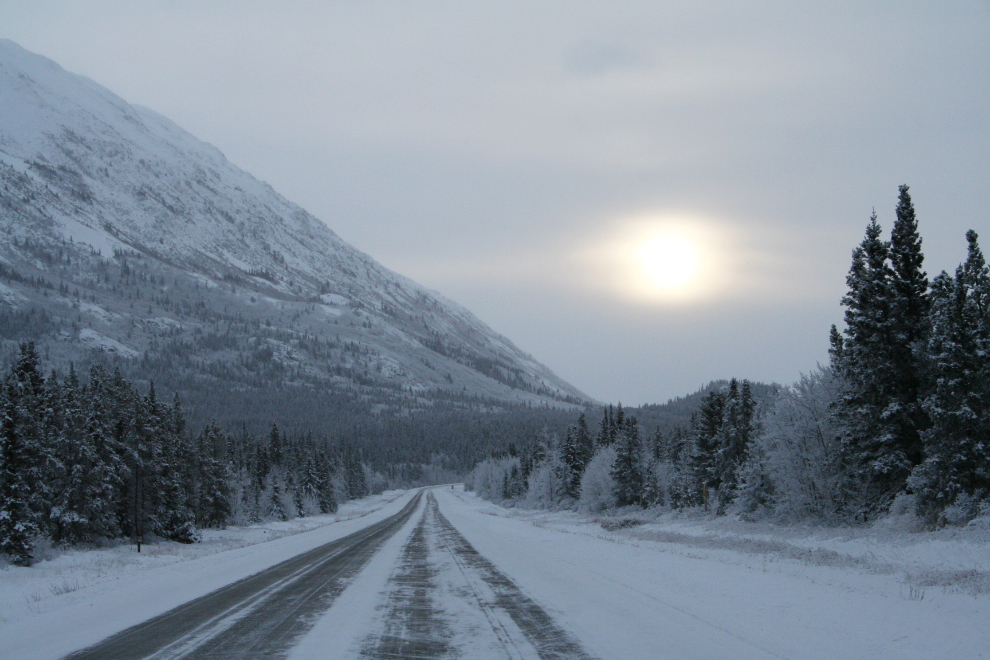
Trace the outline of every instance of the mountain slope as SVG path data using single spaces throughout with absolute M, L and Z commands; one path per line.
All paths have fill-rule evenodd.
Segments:
M 221 153 L 150 110 L 129 105 L 104 88 L 8 41 L 0 41 L 0 230 L 0 336 L 8 343 L 27 338 L 36 339 L 53 362 L 115 361 L 134 372 L 137 364 L 188 393 L 228 390 L 250 392 L 292 387 L 324 392 L 347 392 L 376 400 L 425 402 L 436 397 L 478 402 L 568 405 L 586 402 L 588 398 L 455 303 L 387 269 L 341 240 L 322 222 L 226 160 Z

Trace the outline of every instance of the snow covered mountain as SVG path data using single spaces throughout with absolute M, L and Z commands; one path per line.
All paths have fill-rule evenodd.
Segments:
M 218 151 L 151 110 L 130 105 L 103 87 L 9 41 L 0 40 L 0 295 L 0 335 L 8 351 L 18 339 L 34 338 L 52 362 L 110 360 L 142 367 L 157 379 L 191 383 L 194 391 L 288 386 L 419 399 L 441 396 L 490 401 L 554 405 L 584 403 L 587 397 L 453 302 L 384 267 L 338 238 L 328 226 L 233 164 Z

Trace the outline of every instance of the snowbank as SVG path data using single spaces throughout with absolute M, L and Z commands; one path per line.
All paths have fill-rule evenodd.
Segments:
M 391 491 L 346 503 L 334 514 L 216 530 L 205 530 L 203 543 L 187 545 L 166 541 L 143 546 L 139 555 L 132 544 L 101 549 L 60 551 L 28 568 L 7 565 L 0 570 L 0 658 L 36 659 L 57 658 L 222 586 L 305 551 L 344 536 L 397 512 L 413 494 L 407 491 Z

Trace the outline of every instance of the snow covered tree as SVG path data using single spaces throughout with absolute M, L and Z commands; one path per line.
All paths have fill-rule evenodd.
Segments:
M 718 464 L 719 436 L 723 427 L 726 399 L 726 393 L 721 390 L 711 390 L 702 400 L 698 410 L 692 418 L 692 435 L 693 443 L 692 468 L 696 491 L 695 496 L 700 504 L 703 499 L 703 492 L 709 493 L 709 502 L 714 496 L 720 483 Z
M 28 440 L 21 434 L 21 400 L 23 393 L 23 384 L 12 374 L 4 385 L 3 416 L 0 420 L 0 554 L 6 554 L 14 564 L 27 565 L 31 564 L 34 537 L 38 530 L 36 517 L 29 507 L 32 496 L 32 485 L 28 478 L 31 465 L 31 450 L 28 445 Z M 27 350 L 33 353 L 33 347 L 22 346 L 22 358 Z
M 365 497 L 368 493 L 368 487 L 360 456 L 357 450 L 353 448 L 349 448 L 346 453 L 346 460 L 345 467 L 348 490 L 348 495 L 351 499 L 355 499 Z
M 869 486 L 863 515 L 884 509 L 903 486 L 912 466 L 900 424 L 903 401 L 898 398 L 898 327 L 894 320 L 895 308 L 894 273 L 889 264 L 890 243 L 881 240 L 881 230 L 874 212 L 870 219 L 863 242 L 854 250 L 852 264 L 847 280 L 848 290 L 842 301 L 845 308 L 846 336 L 840 348 L 832 341 L 833 368 L 845 381 L 846 389 L 840 406 L 848 432 L 845 441 L 845 451 L 850 470 L 859 481 Z
M 581 476 L 584 468 L 583 449 L 578 443 L 578 430 L 574 427 L 568 427 L 561 449 L 561 457 L 564 467 L 564 473 L 565 489 L 567 496 L 575 499 L 579 496 Z
M 273 423 L 268 436 L 268 455 L 273 466 L 281 466 L 283 457 L 283 447 L 282 438 L 276 423 Z
M 614 443 L 620 429 L 624 426 L 625 420 L 625 413 L 621 404 L 614 408 L 611 404 L 605 408 L 602 420 L 596 442 L 597 447 L 608 446 Z
M 845 431 L 834 409 L 843 392 L 843 384 L 829 368 L 822 368 L 803 376 L 797 383 L 778 391 L 762 418 L 761 427 L 750 443 L 747 459 L 740 471 L 736 506 L 741 513 L 752 516 L 767 515 L 791 521 L 813 518 L 823 520 L 837 520 L 856 512 L 860 508 L 861 495 L 845 470 L 842 440 Z
M 545 429 L 541 433 L 537 443 L 538 450 L 533 453 L 540 458 L 534 464 L 528 479 L 526 499 L 531 505 L 543 508 L 554 508 L 561 504 L 568 496 L 567 487 L 567 479 L 569 471 L 564 461 L 560 445 L 556 438 Z
M 715 449 L 716 495 L 718 499 L 718 513 L 724 513 L 726 508 L 735 499 L 738 482 L 738 471 L 745 461 L 750 441 L 754 431 L 754 420 L 756 404 L 752 395 L 749 382 L 744 379 L 741 390 L 736 379 L 732 379 L 724 398 L 722 424 L 716 436 Z
M 612 469 L 617 457 L 615 445 L 605 445 L 599 447 L 586 469 L 582 477 L 580 498 L 578 506 L 583 510 L 595 513 L 616 506 L 615 494 L 616 486 L 612 474 Z
M 975 508 L 975 503 L 990 496 L 990 359 L 990 275 L 974 231 L 967 232 L 968 254 L 966 261 L 958 267 L 954 278 L 943 272 L 932 283 L 932 329 L 929 343 L 935 386 L 923 404 L 933 424 L 924 434 L 927 459 L 912 472 L 909 484 L 918 495 L 919 513 L 932 518 L 964 497 Z
M 585 414 L 581 413 L 578 418 L 575 435 L 575 442 L 577 446 L 582 472 L 594 454 L 594 441 L 589 432 Z
M 615 486 L 615 500 L 619 506 L 638 505 L 642 504 L 643 498 L 644 477 L 643 450 L 637 421 L 633 416 L 625 419 L 623 425 L 617 432 L 614 444 L 616 455 L 615 461 L 612 467 L 612 476 Z
M 892 297 L 891 314 L 893 344 L 890 355 L 893 380 L 891 391 L 892 402 L 885 412 L 910 465 L 918 465 L 924 456 L 921 434 L 928 426 L 930 422 L 921 402 L 928 388 L 926 359 L 930 320 L 929 280 L 923 268 L 924 256 L 914 207 L 906 185 L 901 185 L 890 245 Z
M 229 470 L 229 465 L 224 452 L 229 439 L 214 420 L 208 425 L 202 430 L 196 439 L 198 476 L 197 483 L 198 492 L 196 514 L 197 524 L 201 527 L 212 527 L 221 528 L 226 524 L 232 513 Z
M 337 511 L 338 503 L 335 491 L 334 482 L 335 466 L 333 461 L 327 453 L 321 452 L 317 454 L 316 464 L 317 462 L 318 487 L 317 502 L 321 513 L 333 513 Z

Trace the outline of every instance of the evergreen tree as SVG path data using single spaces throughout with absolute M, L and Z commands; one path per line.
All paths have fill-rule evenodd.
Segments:
M 890 424 L 897 437 L 896 441 L 912 466 L 919 464 L 924 456 L 921 434 L 931 422 L 920 404 L 927 388 L 926 367 L 927 346 L 930 323 L 929 280 L 923 269 L 924 257 L 921 250 L 922 240 L 919 234 L 915 211 L 906 184 L 899 187 L 899 197 L 890 245 L 890 258 L 892 273 L 892 290 L 891 315 L 893 344 L 889 348 L 893 381 L 891 385 L 891 401 L 887 411 Z
M 69 544 L 85 540 L 88 535 L 85 515 L 86 497 L 85 487 L 92 453 L 86 442 L 81 388 L 74 367 L 70 364 L 70 372 L 58 391 L 61 422 L 52 431 L 52 441 L 53 453 L 60 458 L 58 468 L 51 474 L 54 481 L 53 494 L 49 517 L 51 536 L 55 542 Z M 47 384 L 52 385 L 54 379 L 50 378 Z
M 718 464 L 719 436 L 723 426 L 726 401 L 726 394 L 720 390 L 712 390 L 702 400 L 698 410 L 692 417 L 693 451 L 691 465 L 695 486 L 695 497 L 699 503 L 704 499 L 702 494 L 707 491 L 709 503 L 714 496 L 720 484 Z
M 584 468 L 581 449 L 577 441 L 577 428 L 568 426 L 561 449 L 561 458 L 564 472 L 561 476 L 565 484 L 564 489 L 567 496 L 575 499 L 579 496 L 581 475 Z
M 932 282 L 933 320 L 929 348 L 933 367 L 935 387 L 923 404 L 933 423 L 924 435 L 927 459 L 912 472 L 909 484 L 919 495 L 919 512 L 932 517 L 965 496 L 974 504 L 980 499 L 990 497 L 990 333 L 990 274 L 977 241 L 977 234 L 971 231 L 966 234 L 969 245 L 967 261 L 957 269 L 955 279 L 944 272 Z
M 19 430 L 21 388 L 17 378 L 12 375 L 7 378 L 2 413 L 4 417 L 0 421 L 0 553 L 7 554 L 15 564 L 28 565 L 32 562 L 33 538 L 38 530 L 34 514 L 30 509 L 30 501 L 32 497 L 32 485 L 26 478 L 30 465 L 30 452 Z M 27 347 L 22 345 L 22 356 Z
M 846 383 L 847 389 L 841 403 L 841 412 L 848 429 L 845 448 L 851 478 L 863 484 L 867 499 L 863 504 L 863 514 L 883 509 L 903 486 L 912 465 L 900 431 L 896 398 L 898 375 L 894 353 L 897 339 L 893 308 L 895 297 L 893 286 L 894 273 L 889 265 L 890 244 L 880 239 L 881 229 L 873 213 L 863 241 L 854 251 L 852 265 L 847 279 L 848 291 L 842 301 L 845 307 L 846 337 L 833 367 Z M 832 354 L 837 355 L 837 348 L 833 339 Z
M 284 487 L 282 481 L 280 470 L 276 469 L 270 473 L 269 478 L 271 482 L 270 487 L 270 500 L 267 515 L 274 520 L 283 521 L 288 520 L 288 514 L 284 507 L 283 500 Z
M 268 438 L 268 452 L 272 465 L 277 466 L 281 466 L 283 457 L 282 440 L 277 425 L 273 422 Z
M 575 437 L 575 441 L 577 446 L 581 469 L 583 471 L 594 454 L 594 442 L 589 432 L 586 419 L 585 414 L 581 413 L 578 419 Z
M 45 383 L 41 374 L 40 359 L 32 341 L 20 345 L 19 355 L 8 376 L 10 383 L 16 390 L 17 422 L 17 432 L 23 451 L 23 479 L 28 486 L 28 506 L 37 529 L 41 532 L 42 515 L 47 511 L 51 493 L 45 473 L 47 451 L 42 420 L 44 415 Z
M 358 451 L 349 447 L 347 451 L 346 474 L 348 489 L 348 494 L 351 499 L 356 499 L 364 497 L 368 494 L 367 484 L 362 463 Z
M 606 447 L 611 445 L 615 442 L 617 430 L 616 414 L 611 404 L 604 409 L 603 416 L 596 441 L 597 447 Z M 621 405 L 619 409 L 621 412 Z
M 228 468 L 224 450 L 227 438 L 213 420 L 198 436 L 196 440 L 199 470 L 197 509 L 196 514 L 197 524 L 201 527 L 213 527 L 220 528 L 224 526 L 232 513 L 232 507 Z
M 318 455 L 318 462 L 321 466 L 318 472 L 319 478 L 319 484 L 318 503 L 320 511 L 325 514 L 336 512 L 338 503 L 334 490 L 333 475 L 335 471 L 335 467 L 331 458 L 327 454 L 323 453 Z
M 639 505 L 643 503 L 643 492 L 644 480 L 642 458 L 642 447 L 637 420 L 633 417 L 629 417 L 627 421 L 624 417 L 622 427 L 618 430 L 615 443 L 616 451 L 616 458 L 612 468 L 612 474 L 615 484 L 615 496 L 618 506 Z
M 718 513 L 724 513 L 726 506 L 735 499 L 738 482 L 738 472 L 746 460 L 748 447 L 752 436 L 755 404 L 748 381 L 743 381 L 741 392 L 737 380 L 732 378 L 724 400 L 722 425 L 716 437 L 716 456 L 715 467 L 717 478 Z

